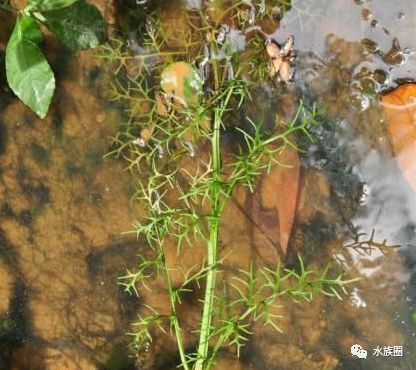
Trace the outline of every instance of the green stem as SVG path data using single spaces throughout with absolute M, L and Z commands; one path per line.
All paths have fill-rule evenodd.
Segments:
M 177 344 L 182 365 L 185 370 L 190 370 L 186 357 L 183 340 L 182 331 L 178 318 L 176 307 L 175 296 L 171 279 L 168 266 L 166 265 L 164 252 L 162 251 L 163 255 L 163 259 L 165 267 L 166 279 L 168 284 L 169 296 L 172 311 L 171 322 L 173 326 L 175 333 Z
M 220 144 L 220 134 L 222 113 L 220 112 L 220 108 L 216 108 L 214 115 L 214 130 L 211 143 L 212 145 L 213 169 L 214 185 L 212 189 L 212 210 L 210 218 L 210 233 L 207 245 L 207 252 L 208 256 L 207 260 L 208 268 L 206 280 L 205 295 L 203 307 L 199 344 L 197 352 L 198 358 L 195 369 L 200 370 L 204 369 L 208 356 L 210 334 L 211 332 L 211 324 L 214 306 L 215 287 L 218 258 L 217 250 L 219 225 L 221 212 L 221 205 L 220 196 L 221 192 L 220 173 L 221 167 Z
M 160 51 L 162 52 L 144 54 L 142 55 L 127 55 L 120 57 L 124 60 L 140 60 L 148 58 L 159 57 L 170 56 L 185 55 L 188 53 L 184 52 L 166 52 Z M 100 59 L 112 59 L 115 57 L 111 55 L 97 55 L 96 57 Z

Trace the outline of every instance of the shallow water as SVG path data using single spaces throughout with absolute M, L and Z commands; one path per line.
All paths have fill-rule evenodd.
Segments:
M 281 42 L 293 34 L 298 55 L 295 81 L 289 89 L 276 88 L 257 104 L 264 110 L 279 110 L 287 97 L 300 97 L 309 103 L 314 101 L 326 110 L 326 121 L 316 133 L 320 139 L 303 155 L 296 226 L 292 233 L 291 247 L 302 251 L 312 266 L 327 261 L 340 264 L 352 277 L 361 276 L 362 280 L 349 289 L 350 295 L 341 302 L 317 297 L 311 305 L 288 304 L 282 324 L 285 333 L 280 334 L 257 327 L 240 361 L 223 358 L 216 368 L 256 369 L 416 369 L 416 323 L 411 321 L 411 314 L 416 311 L 416 195 L 403 177 L 392 156 L 378 95 L 416 77 L 415 51 L 416 5 L 413 0 L 386 1 L 295 0 L 279 24 L 265 24 L 267 34 Z M 134 360 L 128 356 L 126 336 L 142 302 L 122 292 L 116 278 L 135 265 L 135 255 L 145 248 L 133 235 L 121 235 L 142 212 L 130 199 L 134 193 L 135 180 L 125 169 L 125 161 L 102 157 L 110 150 L 111 141 L 125 117 L 123 107 L 108 103 L 102 96 L 100 81 L 109 75 L 104 62 L 98 60 L 89 52 L 74 56 L 48 39 L 46 47 L 58 72 L 59 83 L 54 105 L 46 121 L 42 122 L 24 108 L 5 87 L 3 77 L 0 93 L 0 369 L 135 369 Z M 239 253 L 230 256 L 231 264 L 244 263 L 252 256 L 275 259 L 276 251 L 261 229 L 252 226 L 239 207 L 231 205 L 226 218 L 234 221 L 223 226 L 222 244 Z M 115 17 L 119 26 L 130 31 L 148 5 L 116 2 L 116 12 L 110 2 L 91 1 L 106 10 L 108 19 Z M 171 342 L 157 338 L 155 347 L 136 368 L 157 369 L 174 369 L 175 355 Z M 179 13 L 163 19 L 171 32 L 185 9 L 199 9 L 203 1 L 174 2 Z M 372 350 L 378 346 L 403 346 L 403 357 L 375 357 Z M 351 356 L 350 348 L 355 342 L 367 349 L 370 356 L 364 361 Z M 248 47 L 242 34 L 235 31 L 232 36 L 237 48 Z M 191 321 L 195 319 L 195 306 L 183 309 Z M 1 25 L 0 47 L 4 43 L 8 27 Z M 391 50 L 396 38 L 402 51 Z M 175 37 L 186 37 L 186 32 L 179 28 Z M 161 6 L 167 12 L 173 5 Z M 150 298 L 157 303 L 159 295 Z

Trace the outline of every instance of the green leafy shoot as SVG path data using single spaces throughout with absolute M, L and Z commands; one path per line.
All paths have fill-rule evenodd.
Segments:
M 39 48 L 39 44 L 42 40 L 43 36 L 39 27 L 34 19 L 25 15 L 19 15 L 11 37 L 7 45 L 6 54 L 6 72 L 8 84 L 15 94 L 41 118 L 46 116 L 55 88 L 55 80 L 54 75 L 48 62 Z
M 17 14 L 16 23 L 6 49 L 6 74 L 8 83 L 12 91 L 30 108 L 42 119 L 46 117 L 55 89 L 55 79 L 54 74 L 48 62 L 40 48 L 40 44 L 43 40 L 43 35 L 36 21 L 44 23 L 60 40 L 73 50 L 92 48 L 105 41 L 107 37 L 107 26 L 98 9 L 82 0 L 29 0 L 25 9 L 19 11 L 9 6 L 1 5 L 1 9 Z
M 114 79 L 110 85 L 111 99 L 125 106 L 128 117 L 114 140 L 111 153 L 127 160 L 128 169 L 139 173 L 138 187 L 134 199 L 139 201 L 145 215 L 134 222 L 134 232 L 142 243 L 149 246 L 148 253 L 141 253 L 136 269 L 128 271 L 120 280 L 126 291 L 140 295 L 145 303 L 149 289 L 163 281 L 163 288 L 170 303 L 163 313 L 151 311 L 146 319 L 141 313 L 133 334 L 136 349 L 146 347 L 151 341 L 161 323 L 160 331 L 175 337 L 181 367 L 186 370 L 206 370 L 212 367 L 219 351 L 231 345 L 238 356 L 252 334 L 254 325 L 262 324 L 277 331 L 282 331 L 279 321 L 288 303 L 310 301 L 316 293 L 341 299 L 346 284 L 352 282 L 343 279 L 343 274 L 331 278 L 329 269 L 319 270 L 306 267 L 301 259 L 298 270 L 287 270 L 278 262 L 276 267 L 254 268 L 254 262 L 248 270 L 239 270 L 232 279 L 219 279 L 225 259 L 219 257 L 221 247 L 219 233 L 223 220 L 223 212 L 235 189 L 241 185 L 254 192 L 258 178 L 277 165 L 291 165 L 280 163 L 281 154 L 289 148 L 301 151 L 307 148 L 299 148 L 300 136 L 312 140 L 309 129 L 318 124 L 319 112 L 314 105 L 307 107 L 301 101 L 292 119 L 285 121 L 279 118 L 272 130 L 266 131 L 262 123 L 248 117 L 249 127 L 242 128 L 230 117 L 251 100 L 259 79 L 267 82 L 267 60 L 250 58 L 248 62 L 237 50 L 231 60 L 212 58 L 222 46 L 215 37 L 220 31 L 203 16 L 194 14 L 191 26 L 195 41 L 192 47 L 171 48 L 157 13 L 151 12 L 141 29 L 140 38 L 144 53 L 134 53 L 122 41 L 112 40 L 98 50 L 98 57 L 110 61 L 113 67 Z M 190 351 L 189 345 L 193 339 L 185 338 L 180 307 L 191 293 L 201 297 L 202 312 L 200 324 L 192 330 L 200 338 L 195 349 Z M 194 89 L 198 104 L 177 104 L 178 84 L 173 89 L 170 84 L 178 69 L 192 77 L 195 64 L 204 84 Z M 205 252 L 197 267 L 182 272 L 181 255 L 205 245 Z M 222 143 L 221 136 L 228 128 L 237 128 L 241 140 L 231 149 Z M 262 67 L 257 73 L 247 73 L 247 64 Z M 209 42 L 210 51 L 204 50 L 207 35 L 214 35 Z M 264 43 L 259 38 L 256 43 L 259 53 L 264 49 Z M 238 6 L 229 10 L 231 16 L 239 11 Z M 239 2 L 243 12 L 246 8 L 245 2 Z M 143 132 L 152 133 L 143 140 Z M 172 250 L 176 244 L 176 260 Z

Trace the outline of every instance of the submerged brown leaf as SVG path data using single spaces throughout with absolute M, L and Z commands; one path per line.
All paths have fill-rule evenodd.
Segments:
M 243 211 L 248 223 L 247 230 L 252 230 L 255 242 L 257 253 L 268 261 L 273 261 L 277 257 L 273 255 L 277 250 L 270 250 L 272 246 L 277 246 L 280 254 L 286 256 L 288 249 L 290 238 L 294 224 L 298 200 L 300 173 L 300 163 L 298 153 L 295 149 L 289 148 L 276 158 L 281 164 L 273 167 L 269 173 L 264 175 L 259 184 L 258 191 L 253 195 L 249 195 L 248 191 L 236 191 L 233 197 L 235 202 Z
M 263 178 L 261 186 L 261 211 L 259 215 L 260 224 L 264 225 L 267 231 L 278 232 L 280 248 L 284 255 L 286 255 L 290 237 L 294 223 L 299 189 L 300 166 L 298 152 L 294 149 L 286 149 L 278 159 L 283 165 L 277 165 Z M 267 214 L 274 214 L 276 217 L 268 221 Z
M 381 102 L 388 120 L 388 129 L 393 150 L 395 156 L 398 164 L 404 176 L 410 185 L 416 190 L 416 84 L 404 84 L 381 98 Z

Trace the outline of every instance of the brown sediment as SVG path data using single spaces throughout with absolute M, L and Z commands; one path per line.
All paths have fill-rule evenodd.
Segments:
M 97 251 L 105 252 L 118 241 L 120 255 L 126 256 L 123 246 L 129 243 L 120 234 L 131 229 L 132 220 L 140 215 L 140 210 L 130 203 L 132 178 L 124 169 L 125 164 L 113 159 L 102 159 L 109 147 L 110 139 L 116 132 L 117 112 L 106 107 L 90 88 L 91 81 L 90 70 L 103 68 L 89 52 L 80 53 L 65 66 L 53 65 L 58 75 L 58 86 L 53 105 L 46 120 L 40 121 L 21 103 L 14 99 L 2 112 L 0 119 L 6 130 L 8 139 L 1 156 L 0 203 L 9 212 L 0 214 L 2 232 L 16 257 L 12 260 L 3 259 L 0 263 L 0 272 L 2 277 L 0 314 L 5 314 L 9 310 L 14 281 L 21 280 L 27 289 L 26 305 L 27 337 L 21 337 L 28 344 L 11 351 L 9 358 L 11 368 L 21 369 L 36 365 L 38 357 L 42 369 L 93 369 L 105 365 L 113 347 L 118 343 L 128 344 L 124 336 L 128 323 L 121 309 L 117 277 L 124 273 L 125 261 L 115 258 L 94 266 L 91 273 L 90 256 Z M 136 255 L 139 245 L 136 241 L 128 247 L 132 256 Z M 108 271 L 104 276 L 99 270 L 104 268 Z

